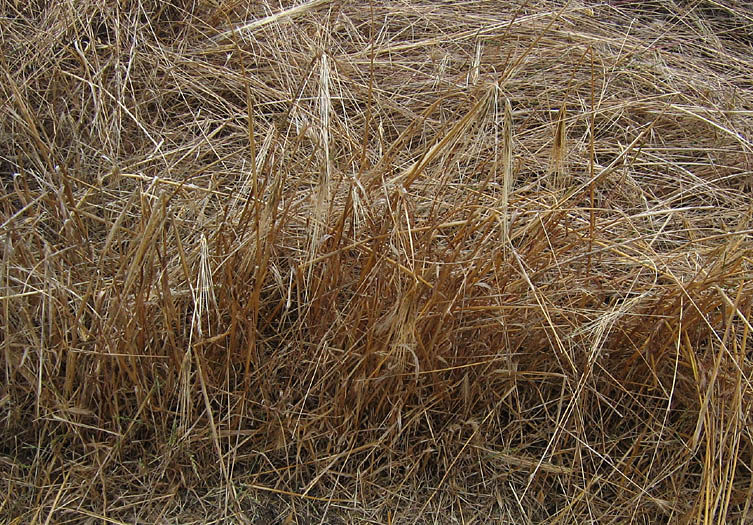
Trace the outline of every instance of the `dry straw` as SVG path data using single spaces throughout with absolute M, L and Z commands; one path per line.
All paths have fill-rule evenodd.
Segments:
M 751 310 L 753 296 L 751 8 L 737 1 L 334 2 L 17 2 L 0 0 L 0 375 L 0 523 L 742 523 L 753 514 Z

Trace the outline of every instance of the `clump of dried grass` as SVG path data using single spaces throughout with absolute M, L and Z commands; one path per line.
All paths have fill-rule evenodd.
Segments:
M 18 3 L 0 3 L 0 122 L 2 341 L 2 517 L 12 523 L 83 521 L 305 522 L 306 516 L 355 522 L 732 522 L 752 515 L 751 446 L 751 160 L 750 9 L 739 2 L 474 2 L 294 3 L 236 2 Z

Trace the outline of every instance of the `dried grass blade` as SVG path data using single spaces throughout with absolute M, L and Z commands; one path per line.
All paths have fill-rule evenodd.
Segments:
M 252 22 L 237 27 L 219 34 L 213 38 L 213 42 L 221 42 L 231 37 L 235 33 L 251 33 L 271 24 L 274 24 L 283 20 L 304 14 L 309 11 L 331 2 L 333 0 L 314 0 L 286 9 Z

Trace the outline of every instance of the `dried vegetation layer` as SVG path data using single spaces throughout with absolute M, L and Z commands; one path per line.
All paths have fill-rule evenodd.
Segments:
M 742 1 L 499 1 L 267 2 L 219 1 L 25 2 L 0 1 L 0 364 L 1 521 L 14 523 L 119 522 L 392 523 L 703 523 L 740 522 L 753 513 L 751 302 L 753 298 L 751 200 L 753 129 L 753 10 Z

